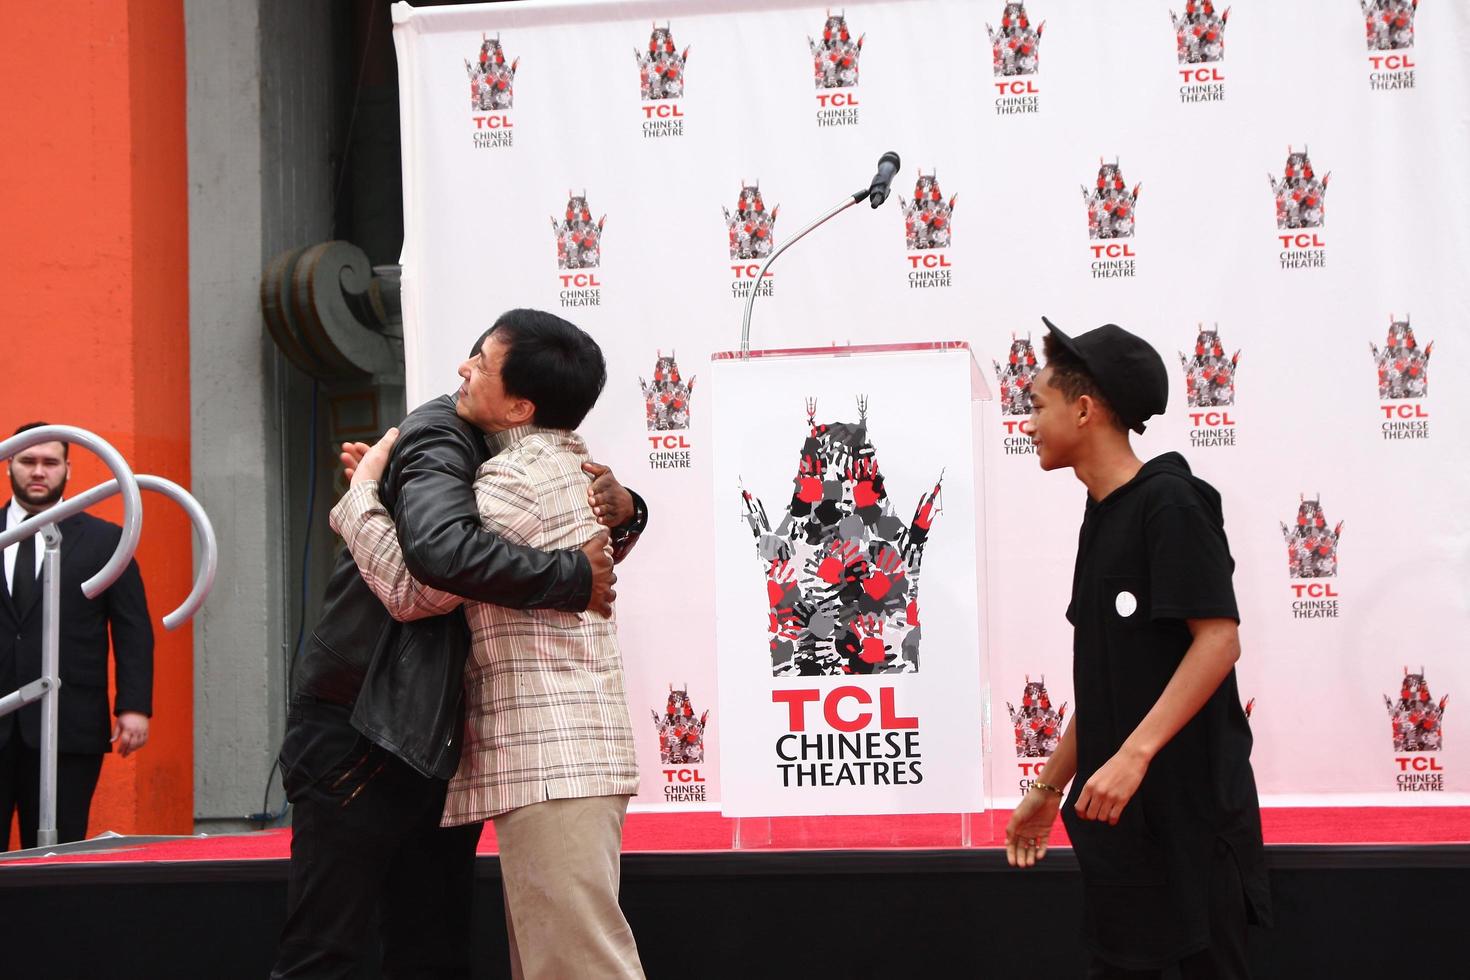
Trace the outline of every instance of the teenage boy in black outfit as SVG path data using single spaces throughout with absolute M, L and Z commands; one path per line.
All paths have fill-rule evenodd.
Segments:
M 1046 366 L 1034 382 L 1030 430 L 1043 471 L 1070 467 L 1088 490 L 1067 617 L 1074 627 L 1074 687 L 1077 710 L 1055 753 L 1012 815 L 1005 832 L 1008 861 L 1024 869 L 1042 858 L 1059 808 L 1077 856 L 1085 887 L 1085 943 L 1092 955 L 1088 977 L 1157 977 L 1174 965 L 1185 979 L 1247 977 L 1246 925 L 1270 914 L 1258 802 L 1249 756 L 1252 739 L 1237 691 L 1234 665 L 1240 654 L 1230 554 L 1218 494 L 1175 452 L 1141 463 L 1129 444 L 1128 429 L 1143 433 L 1145 420 L 1165 411 L 1168 385 L 1164 363 L 1148 343 L 1112 324 L 1069 338 L 1044 318 Z

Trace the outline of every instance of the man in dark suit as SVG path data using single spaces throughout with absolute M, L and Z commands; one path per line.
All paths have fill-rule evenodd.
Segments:
M 153 637 L 141 575 L 135 560 L 109 589 L 95 599 L 86 599 L 79 586 L 104 566 L 117 547 L 122 528 L 82 512 L 60 522 L 60 687 L 58 711 L 57 827 L 59 843 L 86 837 L 90 804 L 104 756 L 115 742 L 124 757 L 147 743 L 151 710 Z M 42 652 L 42 539 L 38 533 L 4 550 L 5 589 L 0 594 L 0 696 L 40 677 Z M 0 718 L 0 850 L 8 849 L 12 812 L 19 811 L 21 847 L 35 847 L 39 816 L 41 705 L 36 703 Z M 7 462 L 13 496 L 5 508 L 5 527 L 11 527 L 59 502 L 70 474 L 68 443 L 49 441 L 24 449 Z M 116 699 L 113 713 L 108 704 L 109 629 L 116 667 Z M 17 433 L 45 424 L 32 423 L 18 428 Z

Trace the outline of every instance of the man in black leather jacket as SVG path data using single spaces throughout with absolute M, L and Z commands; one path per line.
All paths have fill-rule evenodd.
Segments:
M 377 920 L 385 977 L 461 977 L 470 975 L 470 923 L 474 854 L 482 825 L 439 828 L 447 781 L 457 768 L 463 705 L 462 675 L 470 640 L 462 611 L 409 623 L 395 623 L 363 582 L 350 554 L 343 549 L 329 582 L 320 620 L 293 670 L 293 688 L 280 760 L 287 796 L 294 808 L 287 918 L 271 977 L 350 977 L 373 948 L 373 926 Z M 487 454 L 482 432 L 457 416 L 453 397 L 443 395 L 415 409 L 401 425 L 399 439 L 380 486 L 381 499 L 393 514 L 408 567 L 418 580 L 433 587 L 507 607 L 607 611 L 612 599 L 613 567 L 602 536 L 578 550 L 548 553 L 513 545 L 480 527 L 471 481 Z M 617 483 L 604 467 L 589 467 L 591 500 L 601 522 L 613 528 L 612 553 L 621 559 L 647 523 L 643 502 Z

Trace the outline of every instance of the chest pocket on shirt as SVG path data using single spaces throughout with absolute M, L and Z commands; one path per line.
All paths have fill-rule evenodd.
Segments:
M 1102 581 L 1102 594 L 1100 598 L 1104 623 L 1109 631 L 1130 631 L 1143 628 L 1149 624 L 1151 603 L 1147 578 L 1135 575 L 1104 575 Z

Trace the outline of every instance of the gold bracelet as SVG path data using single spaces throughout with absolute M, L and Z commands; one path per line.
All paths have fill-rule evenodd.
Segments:
M 1054 794 L 1060 796 L 1065 796 L 1063 791 L 1047 783 L 1040 780 L 1034 780 L 1032 786 Z

